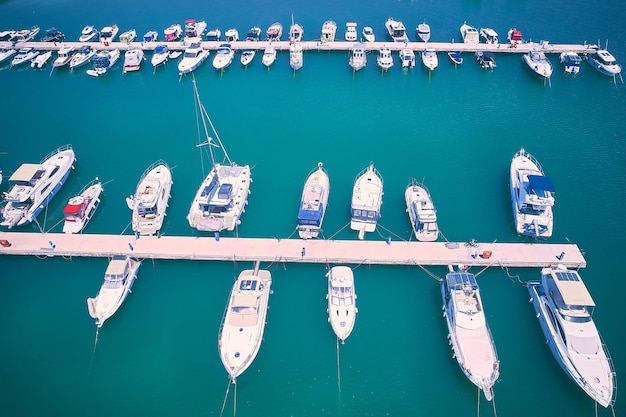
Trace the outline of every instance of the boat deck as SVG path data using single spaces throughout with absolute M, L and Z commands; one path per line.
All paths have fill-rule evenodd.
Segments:
M 338 264 L 421 265 L 439 265 L 462 264 L 470 266 L 531 267 L 545 267 L 559 263 L 567 267 L 578 268 L 586 267 L 586 260 L 576 244 L 531 243 L 479 243 L 477 247 L 467 246 L 461 242 L 426 242 L 347 240 L 310 240 L 266 238 L 201 237 L 187 236 L 142 236 L 138 238 L 132 235 L 38 233 L 14 232 L 0 232 L 0 255 L 20 255 L 82 257 L 111 257 L 115 255 L 126 255 L 141 259 L 174 259 L 220 261 L 248 261 Z

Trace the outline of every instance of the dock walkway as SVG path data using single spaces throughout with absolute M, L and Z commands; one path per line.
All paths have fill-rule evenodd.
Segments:
M 576 244 L 522 243 L 480 243 L 475 247 L 456 242 L 417 242 L 395 241 L 339 240 L 303 240 L 299 239 L 210 237 L 176 236 L 142 236 L 138 239 L 133 235 L 0 232 L 0 242 L 10 246 L 0 245 L 0 255 L 23 255 L 75 257 L 110 257 L 114 255 L 126 255 L 142 259 L 170 259 L 216 261 L 250 261 L 298 263 L 390 265 L 452 265 L 518 267 L 544 267 L 558 263 L 575 268 L 586 268 L 586 260 Z

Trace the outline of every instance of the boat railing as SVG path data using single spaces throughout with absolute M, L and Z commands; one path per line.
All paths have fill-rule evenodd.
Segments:
M 542 174 L 542 175 L 546 175 L 541 165 L 537 159 L 531 154 L 523 149 L 519 152 L 519 155 L 526 157 L 527 159 L 537 166 L 537 167 Z
M 141 177 L 139 182 L 141 183 L 150 172 L 157 167 L 161 165 L 165 166 L 168 170 L 170 169 L 166 162 L 164 160 L 160 159 L 150 165 L 144 172 Z
M 603 338 L 598 331 L 598 335 L 600 339 L 601 344 L 606 356 L 607 360 L 609 364 L 610 375 L 612 379 L 613 383 L 613 389 L 614 391 L 611 400 L 610 405 L 614 405 L 616 398 L 615 391 L 617 391 L 617 385 L 616 374 L 614 364 L 611 356 L 605 343 Z
M 56 154 L 60 153 L 61 152 L 72 149 L 72 148 L 71 144 L 65 144 L 67 145 L 62 146 L 51 152 L 42 159 L 41 162 L 42 163 L 49 159 Z

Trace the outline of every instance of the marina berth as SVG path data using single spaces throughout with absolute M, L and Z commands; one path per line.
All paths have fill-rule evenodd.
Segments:
M 543 78 L 550 78 L 552 74 L 553 70 L 552 64 L 550 62 L 546 57 L 543 51 L 538 49 L 534 49 L 525 54 L 524 54 L 522 58 L 529 68 L 538 75 Z
M 120 42 L 129 44 L 135 40 L 137 35 L 135 29 L 131 29 L 129 30 L 124 32 L 119 36 L 119 40 Z
M 96 53 L 97 52 L 88 45 L 84 45 L 77 49 L 76 53 L 71 57 L 69 65 L 70 69 L 78 68 L 90 62 Z
M 160 44 L 155 47 L 153 54 L 151 58 L 151 64 L 156 67 L 167 62 L 170 52 L 168 46 L 165 44 Z
M 499 377 L 499 363 L 494 342 L 487 321 L 479 287 L 474 275 L 463 269 L 457 272 L 450 266 L 450 271 L 441 282 L 441 292 L 443 303 L 444 314 L 449 332 L 448 337 L 456 359 L 466 377 L 481 390 L 488 401 L 493 400 L 493 386 Z
M 128 206 L 132 211 L 132 229 L 136 234 L 143 235 L 154 235 L 159 233 L 162 227 L 169 201 L 171 189 L 173 183 L 169 166 L 163 160 L 158 160 L 149 166 L 142 175 L 138 183 L 135 194 L 130 196 L 126 200 Z
M 383 47 L 379 52 L 377 59 L 377 64 L 381 69 L 382 71 L 386 71 L 391 68 L 394 64 L 391 49 L 387 47 Z
M 412 226 L 413 233 L 419 241 L 433 241 L 437 240 L 439 233 L 436 211 L 430 195 L 428 191 L 424 185 L 414 180 L 411 183 L 405 190 L 405 200 L 407 208 L 407 212 Z
M 125 51 L 124 58 L 123 72 L 125 73 L 139 70 L 144 59 L 145 59 L 143 50 L 139 48 L 136 48 Z
M 97 77 L 103 75 L 116 64 L 120 57 L 120 49 L 112 49 L 110 50 L 99 50 L 93 58 L 93 70 L 88 70 L 85 72 L 89 75 Z
M 152 30 L 145 33 L 142 40 L 143 43 L 147 43 L 156 42 L 158 38 L 158 32 Z
M 394 42 L 404 42 L 404 43 L 408 42 L 408 37 L 406 33 L 406 29 L 403 23 L 394 19 L 394 18 L 389 17 L 385 23 L 386 28 L 389 36 L 393 39 Z
M 291 68 L 295 71 L 299 70 L 303 65 L 303 54 L 302 47 L 299 42 L 297 43 L 293 43 L 290 47 L 290 64 Z
M 105 46 L 109 46 L 110 43 L 114 41 L 119 31 L 119 29 L 117 25 L 113 25 L 111 26 L 107 26 L 102 29 L 99 34 L 100 42 Z
M 262 58 L 262 62 L 268 69 L 269 71 L 269 67 L 275 62 L 277 54 L 275 47 L 271 45 L 271 42 L 265 49 Z
M 182 75 L 193 71 L 199 67 L 209 56 L 209 51 L 203 49 L 200 42 L 194 42 L 186 48 L 182 59 L 178 63 L 178 70 L 180 75 Z
M 334 42 L 336 34 L 337 24 L 332 20 L 328 20 L 323 23 L 321 33 L 321 37 L 320 39 L 322 43 Z
M 375 168 L 372 162 L 368 167 L 359 173 L 356 178 L 354 183 L 351 201 L 351 220 L 350 225 L 351 229 L 358 232 L 358 239 L 363 240 L 365 232 L 374 232 L 376 228 L 378 219 L 381 217 L 381 210 L 383 193 L 383 180 L 378 170 Z
M 577 53 L 573 52 L 562 52 L 559 57 L 560 62 L 563 66 L 566 73 L 574 74 L 578 74 L 580 70 L 582 59 Z
M 99 197 L 103 190 L 102 183 L 96 178 L 82 189 L 78 194 L 70 199 L 63 210 L 64 219 L 63 230 L 64 233 L 78 233 L 83 230 L 98 208 L 100 201 Z
M 207 28 L 206 22 L 202 21 L 197 21 L 193 19 L 189 19 L 185 21 L 184 35 L 185 39 L 196 38 L 201 38 L 204 34 L 204 33 Z
M 98 31 L 94 26 L 88 25 L 82 29 L 79 39 L 80 42 L 88 42 L 93 41 L 96 37 L 100 36 Z
M 353 270 L 346 266 L 335 266 L 325 275 L 328 279 L 328 292 L 326 296 L 328 304 L 328 320 L 332 328 L 338 339 L 344 343 L 354 329 L 357 310 L 356 305 L 356 300 L 357 296 L 355 290 Z
M 487 44 L 498 44 L 499 42 L 498 37 L 498 33 L 494 30 L 491 28 L 481 28 L 479 32 L 481 37 L 484 39 Z
M 460 28 L 460 32 L 464 43 L 479 43 L 479 34 L 478 30 L 474 27 L 465 22 Z
M 107 267 L 104 277 L 104 281 L 96 297 L 87 299 L 88 312 L 95 321 L 97 328 L 101 328 L 105 321 L 113 315 L 119 308 L 127 296 L 131 291 L 132 286 L 137 276 L 138 269 L 141 264 L 140 262 L 123 255 L 117 255 L 112 258 Z
M 69 64 L 73 56 L 76 51 L 73 46 L 62 47 L 58 52 L 57 57 L 53 62 L 53 67 L 55 68 L 62 67 Z
M 327 207 L 330 189 L 329 177 L 321 162 L 319 162 L 317 168 L 310 173 L 307 178 L 304 185 L 298 213 L 298 219 L 297 230 L 301 239 L 309 239 L 318 237 L 321 230 L 322 224 Z
M 591 315 L 595 303 L 577 271 L 568 269 L 561 264 L 541 269 L 541 281 L 529 281 L 527 285 L 535 312 L 548 345 L 553 355 L 565 373 L 597 403 L 606 408 L 614 404 L 616 387 L 615 370 L 606 346 L 601 337 Z
M 173 24 L 164 30 L 164 32 L 165 40 L 169 42 L 175 41 L 179 40 L 182 35 L 182 28 L 180 24 Z
M 424 50 L 421 55 L 422 55 L 422 60 L 423 64 L 429 71 L 433 71 L 438 65 L 438 58 L 436 53 L 434 49 L 429 47 Z
M 231 47 L 231 44 L 227 43 L 223 43 L 217 48 L 216 55 L 213 60 L 213 67 L 218 70 L 222 70 L 229 66 L 232 62 L 234 58 L 235 52 Z
M 239 41 L 239 35 L 238 31 L 234 28 L 230 28 L 232 29 L 228 29 L 225 33 L 225 39 L 226 43 L 231 43 Z
M 415 54 L 412 49 L 405 48 L 400 50 L 399 55 L 403 69 L 412 68 L 415 66 Z
M 375 42 L 375 35 L 373 29 L 369 26 L 365 26 L 362 31 L 362 35 L 366 42 Z
M 344 39 L 347 41 L 353 42 L 357 40 L 357 23 L 352 22 L 348 22 L 347 24 L 346 22 L 346 30 L 344 35 Z
M 350 54 L 349 64 L 355 72 L 360 70 L 366 66 L 367 60 L 366 49 L 364 44 L 360 43 L 353 44 L 351 51 L 351 56 Z

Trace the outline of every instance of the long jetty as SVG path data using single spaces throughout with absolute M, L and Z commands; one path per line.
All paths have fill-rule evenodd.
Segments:
M 31 255 L 43 257 L 110 257 L 114 255 L 126 255 L 141 259 L 167 259 L 213 261 L 254 261 L 291 263 L 445 266 L 450 265 L 516 267 L 545 267 L 559 263 L 572 268 L 586 268 L 586 260 L 576 244 L 478 242 L 473 245 L 461 242 L 430 242 L 347 240 L 305 240 L 297 239 L 173 236 L 146 236 L 124 235 L 15 232 L 0 232 L 0 255 Z

